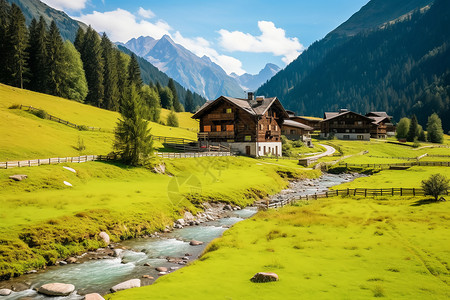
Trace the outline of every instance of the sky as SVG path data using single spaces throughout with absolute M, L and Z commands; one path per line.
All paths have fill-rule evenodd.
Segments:
M 200 57 L 205 55 L 224 69 L 229 74 L 233 72 L 239 75 L 245 73 L 256 74 L 268 63 L 273 63 L 283 68 L 292 61 L 313 42 L 319 40 L 346 20 L 368 2 L 368 0 L 231 0 L 224 1 L 202 0 L 40 0 L 54 8 L 65 11 L 68 15 L 91 26 L 99 32 L 106 32 L 112 41 L 125 43 L 132 38 L 148 36 L 158 39 L 167 34 L 176 42 Z

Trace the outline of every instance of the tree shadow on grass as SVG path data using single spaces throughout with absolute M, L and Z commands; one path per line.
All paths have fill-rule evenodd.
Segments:
M 410 205 L 413 206 L 420 206 L 424 205 L 433 204 L 441 202 L 442 201 L 437 201 L 433 198 L 430 198 L 426 199 L 422 199 L 417 201 Z

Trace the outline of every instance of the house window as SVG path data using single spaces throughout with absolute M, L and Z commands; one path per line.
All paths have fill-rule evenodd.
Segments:
M 262 124 L 260 124 L 260 130 L 264 130 L 264 125 Z
M 275 125 L 275 129 L 273 130 L 278 131 L 278 127 L 279 126 Z
M 226 131 L 229 132 L 233 132 L 234 130 L 234 125 L 226 125 Z
M 218 132 L 223 131 L 221 129 L 221 125 L 216 125 L 216 131 Z
M 363 140 L 364 138 L 364 136 L 362 135 L 357 135 L 357 139 L 359 140 Z
M 244 138 L 245 141 L 251 141 L 251 136 L 250 135 L 246 135 Z
M 258 152 L 262 151 L 261 150 L 261 146 L 258 146 Z
M 348 129 L 346 129 L 345 132 L 348 133 L 351 131 Z
M 268 128 L 269 132 L 271 129 L 271 125 L 269 123 Z
M 232 109 L 231 108 L 227 108 L 226 111 L 227 115 L 228 114 L 232 113 Z
M 263 146 L 263 154 L 266 155 L 266 146 Z
M 355 121 L 356 125 L 361 125 L 364 123 L 361 121 L 356 121 L 356 123 Z
M 295 134 L 295 130 L 290 130 L 290 134 L 292 135 Z
M 345 140 L 349 140 L 350 139 L 350 135 L 343 135 L 343 139 Z
M 211 126 L 210 125 L 206 125 L 205 127 L 204 125 L 204 130 L 202 131 L 207 132 L 211 132 Z

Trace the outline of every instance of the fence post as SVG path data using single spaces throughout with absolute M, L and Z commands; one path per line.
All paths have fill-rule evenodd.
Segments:
M 413 196 L 415 196 L 415 188 L 413 188 Z
M 347 197 L 349 194 L 349 188 L 347 188 Z
M 403 188 L 400 188 L 400 196 L 403 196 Z
M 364 194 L 366 198 L 367 196 L 367 189 L 365 189 L 365 194 Z
M 6 169 L 8 169 L 8 162 L 6 162 Z
M 392 188 L 392 196 L 394 196 L 394 188 Z
M 40 159 L 38 159 L 38 166 L 40 166 Z
M 328 199 L 328 191 L 326 191 L 326 196 Z

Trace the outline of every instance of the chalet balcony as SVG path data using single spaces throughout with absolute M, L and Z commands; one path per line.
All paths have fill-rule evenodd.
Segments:
M 218 131 L 214 132 L 199 132 L 198 134 L 198 138 L 201 139 L 219 138 L 234 139 L 235 137 L 235 133 L 232 131 Z
M 234 120 L 235 116 L 234 113 L 217 113 L 215 114 L 209 114 L 208 117 L 211 120 Z
M 367 128 L 371 128 L 371 125 L 369 124 L 363 124 L 359 125 L 355 124 L 326 124 L 328 125 L 324 125 L 323 128 L 338 129 L 354 129 Z

